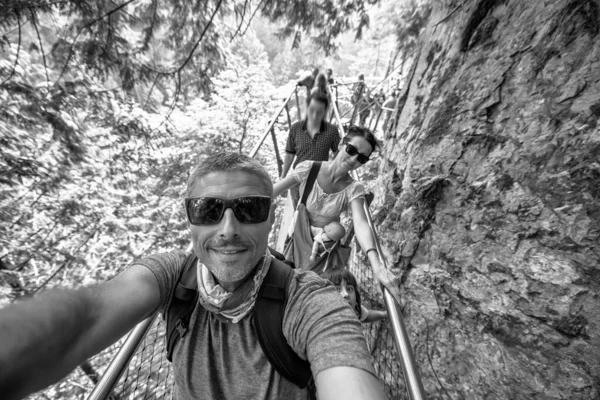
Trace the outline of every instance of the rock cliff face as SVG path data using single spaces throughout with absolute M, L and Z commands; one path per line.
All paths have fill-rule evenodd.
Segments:
M 403 311 L 428 396 L 435 399 L 600 399 L 600 125 L 600 2 L 591 0 L 502 0 L 458 0 L 436 2 L 400 115 L 398 127 L 386 140 L 375 216 L 388 260 L 402 274 L 405 306 Z

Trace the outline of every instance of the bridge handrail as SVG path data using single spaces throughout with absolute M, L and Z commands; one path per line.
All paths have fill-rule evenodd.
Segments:
M 385 303 L 392 328 L 394 341 L 400 356 L 401 364 L 407 390 L 411 400 L 424 400 L 425 396 L 421 378 L 418 370 L 416 364 L 409 338 L 402 317 L 395 299 L 385 287 L 381 286 L 383 291 Z M 386 259 L 383 255 L 381 244 L 375 228 L 369 208 L 366 202 L 364 202 L 364 208 L 370 230 L 375 241 L 378 256 L 384 268 L 388 268 Z M 339 112 L 334 102 L 331 102 L 336 119 L 342 140 L 344 136 L 344 130 Z M 358 181 L 359 177 L 355 169 L 353 172 L 353 178 Z M 332 90 L 328 86 L 329 95 L 333 96 Z
M 294 94 L 298 92 L 296 87 L 289 95 L 285 100 L 278 110 L 274 118 L 270 122 L 267 128 L 255 146 L 249 154 L 249 157 L 254 158 L 267 137 L 270 133 L 272 129 L 278 118 L 286 107 L 287 107 L 288 103 Z

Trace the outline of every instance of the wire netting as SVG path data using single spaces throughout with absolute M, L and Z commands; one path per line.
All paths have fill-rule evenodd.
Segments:
M 362 324 L 364 335 L 371 354 L 373 363 L 389 400 L 407 399 L 400 361 L 390 325 L 388 320 L 378 321 L 378 322 Z M 357 250 L 356 241 L 354 241 L 352 255 L 348 264 L 349 270 L 356 278 L 361 298 L 361 303 L 368 309 L 377 309 L 382 310 L 386 309 L 381 290 L 374 279 L 372 271 L 368 264 L 365 257 Z
M 150 399 L 173 399 L 173 379 L 171 363 L 166 358 L 166 353 L 165 338 L 166 324 L 159 315 L 152 325 L 115 388 L 114 392 L 118 397 L 119 400 L 124 399 L 135 400 Z

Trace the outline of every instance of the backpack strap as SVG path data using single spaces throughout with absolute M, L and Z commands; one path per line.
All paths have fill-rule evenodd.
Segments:
M 295 269 L 295 265 L 293 261 L 287 260 L 284 255 L 276 250 L 269 246 L 268 248 L 272 256 L 278 260 L 290 266 L 290 267 Z
M 171 362 L 174 348 L 176 343 L 188 333 L 190 318 L 197 303 L 199 294 L 196 285 L 196 272 L 194 268 L 197 258 L 193 252 L 186 257 L 184 267 L 179 277 L 177 285 L 170 303 L 166 311 L 163 316 L 166 321 L 167 326 L 166 331 L 166 341 L 167 359 Z
M 309 362 L 301 359 L 288 344 L 282 331 L 282 327 L 286 304 L 289 285 L 294 274 L 293 267 L 278 258 L 271 248 L 269 248 L 274 258 L 259 290 L 252 315 L 254 328 L 258 338 L 260 346 L 270 363 L 280 375 L 301 388 L 306 387 L 312 376 Z M 167 359 L 171 362 L 176 343 L 188 333 L 191 316 L 198 301 L 198 293 L 195 267 L 197 260 L 196 254 L 192 253 L 186 259 L 184 267 L 181 273 L 171 301 L 164 315 L 166 322 Z
M 314 161 L 311 167 L 304 190 L 302 196 L 300 203 L 305 205 L 308 197 L 313 188 L 322 164 L 322 162 L 318 161 Z
M 301 388 L 306 388 L 312 376 L 309 362 L 301 359 L 289 345 L 283 333 L 282 328 L 286 305 L 289 285 L 294 275 L 293 269 L 288 265 L 274 258 L 264 279 L 257 298 L 253 315 L 254 327 L 262 349 L 271 364 L 280 375 Z

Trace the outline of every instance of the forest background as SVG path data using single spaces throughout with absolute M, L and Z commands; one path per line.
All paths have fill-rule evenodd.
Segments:
M 0 6 L 0 305 L 55 287 L 78 287 L 108 280 L 143 255 L 186 248 L 190 240 L 181 203 L 189 170 L 202 156 L 225 150 L 248 153 L 262 135 L 274 113 L 295 86 L 295 82 L 316 68 L 332 68 L 336 79 L 351 81 L 361 72 L 375 81 L 392 72 L 398 84 L 409 65 L 420 29 L 424 26 L 429 10 L 426 1 L 354 1 L 342 6 L 332 1 L 316 8 L 315 2 L 171 2 L 163 5 L 156 1 L 96 2 L 8 2 Z M 76 398 L 88 390 L 93 381 L 79 373 L 39 397 Z M 274 179 L 278 176 L 274 147 L 267 142 L 257 155 Z M 83 367 L 89 375 L 103 369 L 109 358 L 101 357 Z M 280 150 L 285 146 L 287 123 L 282 117 L 276 127 Z

